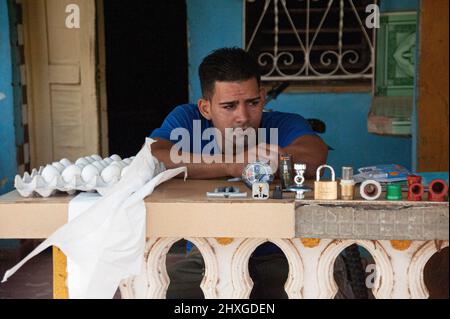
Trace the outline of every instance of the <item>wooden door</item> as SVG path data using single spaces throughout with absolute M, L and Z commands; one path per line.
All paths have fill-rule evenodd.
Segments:
M 448 171 L 449 159 L 449 67 L 449 0 L 422 0 L 420 12 L 420 45 L 417 110 L 418 127 L 417 138 L 417 172 Z
M 27 90 L 30 125 L 31 166 L 36 167 L 63 158 L 67 158 L 73 161 L 79 157 L 99 153 L 100 149 L 99 140 L 99 116 L 96 89 L 96 69 L 95 50 L 96 46 L 95 29 L 95 0 L 23 0 L 24 35 L 27 78 Z M 77 13 L 73 5 L 79 10 L 79 27 L 74 23 L 66 23 L 77 21 Z

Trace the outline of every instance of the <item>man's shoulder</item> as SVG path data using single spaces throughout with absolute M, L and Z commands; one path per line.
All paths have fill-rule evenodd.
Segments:
M 173 114 L 182 115 L 188 116 L 192 118 L 198 118 L 200 117 L 200 113 L 198 110 L 198 109 L 197 105 L 189 103 L 185 104 L 182 104 L 175 107 L 172 112 Z

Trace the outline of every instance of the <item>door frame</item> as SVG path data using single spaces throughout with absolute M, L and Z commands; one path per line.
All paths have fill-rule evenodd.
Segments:
M 97 67 L 96 69 L 97 77 L 96 75 L 99 111 L 100 135 L 100 146 L 101 156 L 106 157 L 109 155 L 108 113 L 107 104 L 107 95 L 106 72 L 106 54 L 105 33 L 104 10 L 104 0 L 95 0 L 96 4 L 96 31 L 97 35 L 96 57 L 97 61 L 96 62 Z

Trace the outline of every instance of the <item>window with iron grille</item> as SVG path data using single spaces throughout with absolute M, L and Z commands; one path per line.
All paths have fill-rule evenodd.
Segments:
M 292 87 L 319 87 L 331 89 L 338 87 L 344 87 L 351 90 L 358 87 L 370 90 L 374 78 L 375 50 L 375 29 L 366 26 L 366 20 L 371 12 L 366 12 L 367 5 L 376 4 L 376 0 L 244 0 L 244 27 L 245 47 L 258 61 L 261 67 L 263 83 L 268 84 L 287 81 Z

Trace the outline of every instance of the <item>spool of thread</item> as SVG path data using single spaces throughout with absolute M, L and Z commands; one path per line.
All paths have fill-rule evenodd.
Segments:
M 429 185 L 428 196 L 428 200 L 431 201 L 437 202 L 441 202 L 445 201 L 445 198 L 448 192 L 448 186 L 444 180 L 440 179 L 434 179 Z
M 402 200 L 402 194 L 401 185 L 397 184 L 388 184 L 387 186 L 387 190 L 386 199 L 391 201 Z
M 408 201 L 421 201 L 424 193 L 424 188 L 422 184 L 420 183 L 414 183 L 410 185 L 408 189 Z
M 353 200 L 354 196 L 354 185 L 355 183 L 353 179 L 353 168 L 351 167 L 342 167 L 342 178 L 340 183 L 341 187 L 341 199 L 346 200 Z
M 360 196 L 366 200 L 372 201 L 377 199 L 381 196 L 382 190 L 381 184 L 378 182 L 374 180 L 366 180 L 361 184 L 360 189 Z

